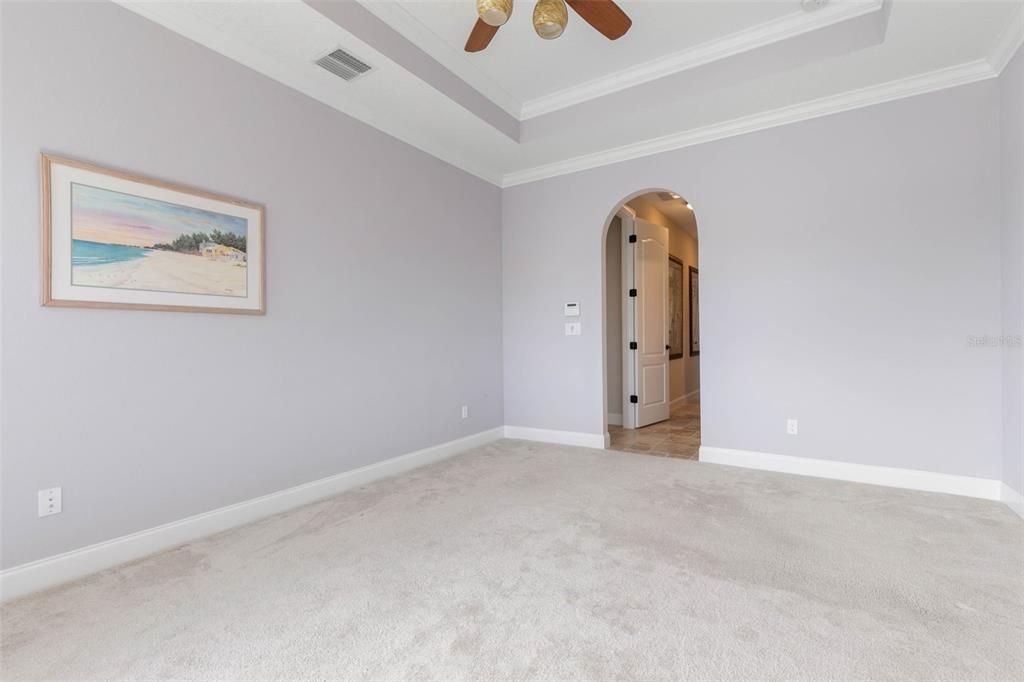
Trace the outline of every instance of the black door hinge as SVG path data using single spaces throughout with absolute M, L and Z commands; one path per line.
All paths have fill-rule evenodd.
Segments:
M 636 395 L 630 395 L 630 403 L 634 403 L 632 404 L 638 403 L 638 396 Z
M 636 341 L 632 341 L 630 342 L 629 343 L 629 349 L 634 350 L 638 349 L 638 345 Z
M 634 288 L 629 290 L 629 296 L 632 297 L 636 297 L 637 295 L 637 289 Z
M 628 242 L 631 243 L 635 243 L 637 240 L 637 235 L 633 234 L 632 234 L 628 236 Z

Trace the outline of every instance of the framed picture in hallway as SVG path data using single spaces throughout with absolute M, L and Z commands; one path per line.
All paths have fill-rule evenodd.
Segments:
M 700 350 L 699 307 L 698 269 L 691 266 L 689 268 L 689 304 L 688 309 L 689 321 L 689 356 L 699 356 Z
M 265 290 L 264 209 L 261 205 L 69 159 L 43 154 L 41 158 L 42 216 L 42 303 L 46 306 L 260 314 L 265 312 Z
M 669 256 L 669 335 L 670 359 L 682 358 L 684 354 L 684 300 L 685 282 L 683 272 L 683 262 L 674 256 Z

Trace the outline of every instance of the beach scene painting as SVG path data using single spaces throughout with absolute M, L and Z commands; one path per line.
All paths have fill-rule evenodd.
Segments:
M 76 301 L 92 307 L 148 307 L 172 310 L 211 309 L 220 312 L 263 312 L 263 207 L 241 201 L 44 155 L 44 190 L 49 193 L 44 220 L 44 242 L 49 245 L 44 264 L 49 271 L 44 279 L 44 305 L 72 305 Z
M 247 283 L 247 221 L 243 218 L 131 195 L 109 190 L 71 183 L 72 281 L 74 285 L 245 297 Z

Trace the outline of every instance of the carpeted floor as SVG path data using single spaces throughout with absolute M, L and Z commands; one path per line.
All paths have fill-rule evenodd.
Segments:
M 3 679 L 427 679 L 952 680 L 1020 680 L 1024 671 L 1024 523 L 999 503 L 753 471 L 686 461 L 505 440 L 422 469 L 6 605 L 3 609 Z

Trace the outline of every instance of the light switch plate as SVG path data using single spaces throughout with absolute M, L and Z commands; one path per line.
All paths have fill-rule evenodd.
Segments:
M 576 336 L 581 335 L 581 323 L 575 322 L 565 323 L 565 336 Z
M 40 518 L 46 516 L 61 513 L 62 509 L 62 490 L 59 486 L 55 488 L 46 489 L 38 491 L 38 514 Z

